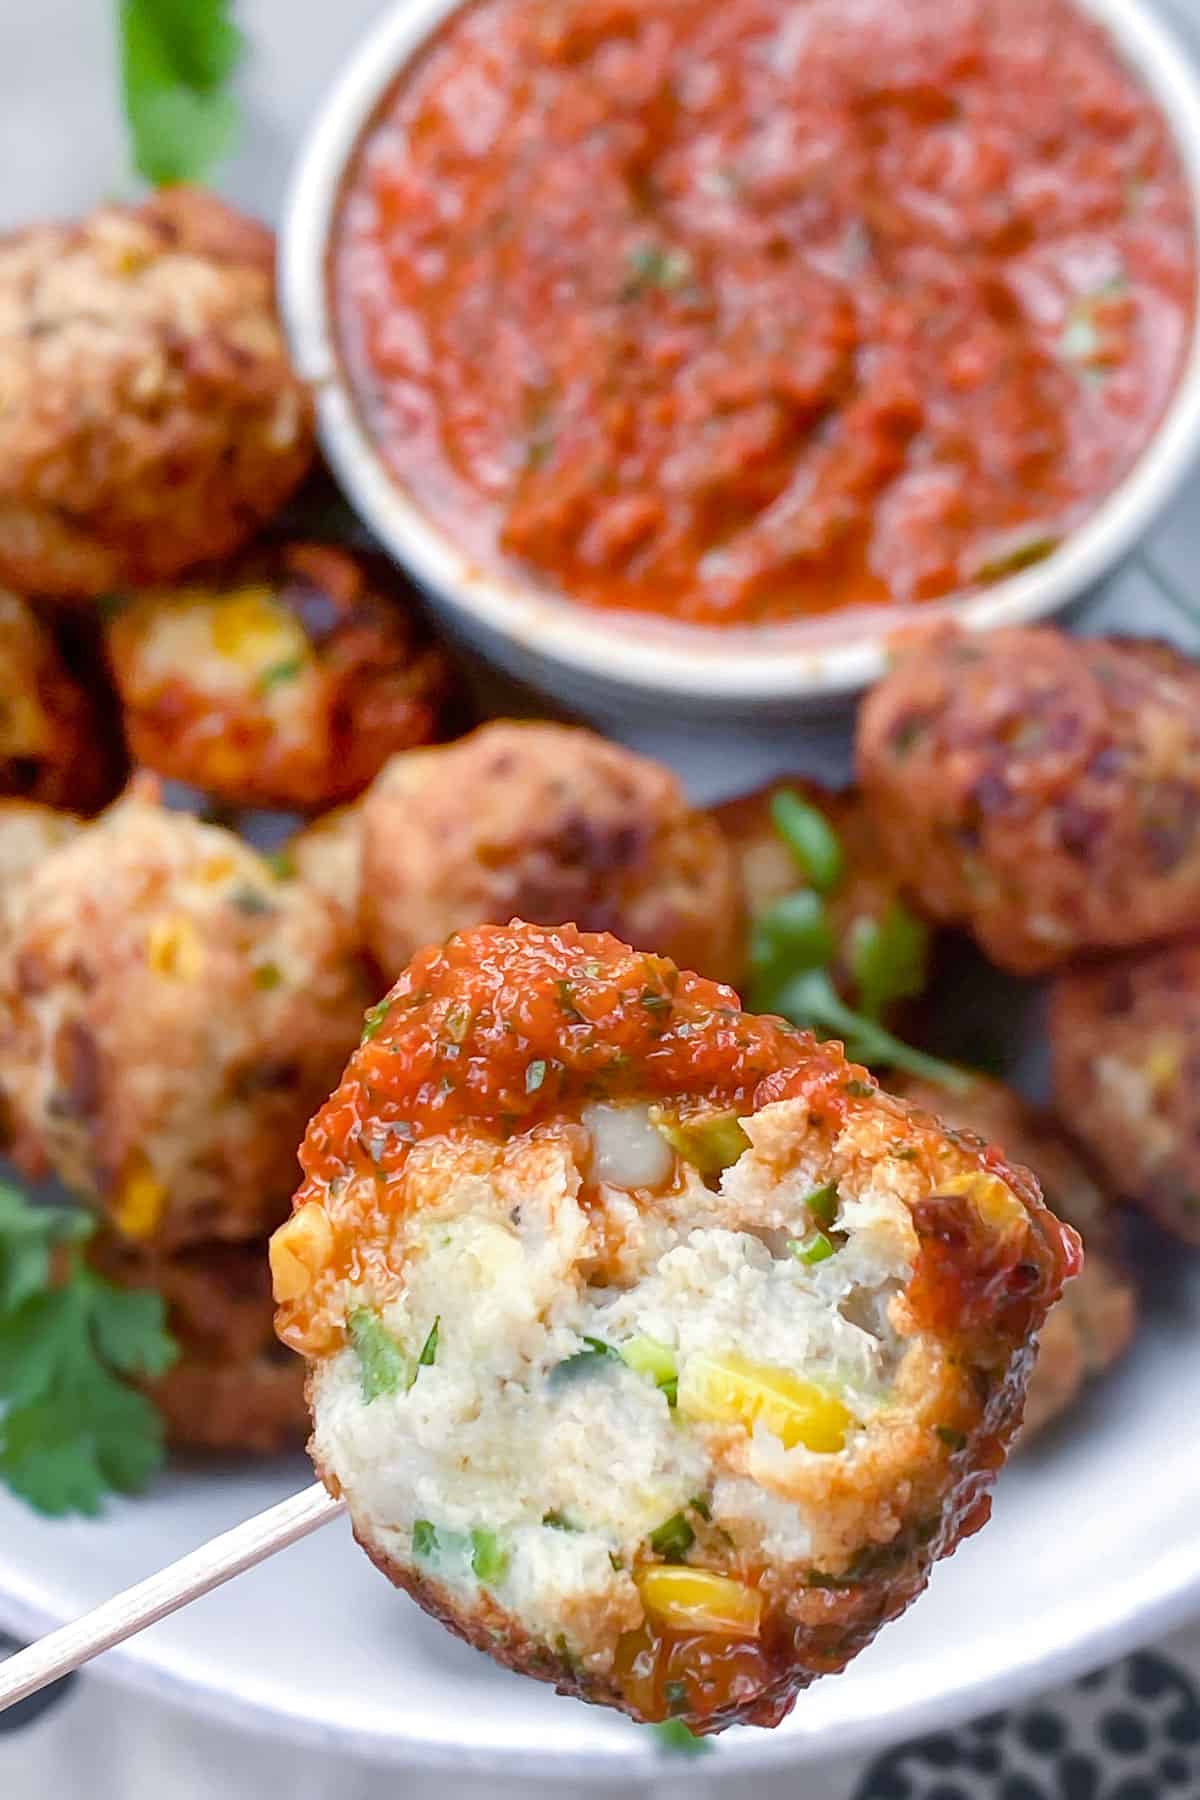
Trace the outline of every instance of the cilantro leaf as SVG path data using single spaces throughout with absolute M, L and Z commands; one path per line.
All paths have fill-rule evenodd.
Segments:
M 877 1023 L 891 1004 L 921 994 L 927 982 L 930 945 L 930 928 L 899 901 L 893 901 L 881 918 L 864 915 L 854 920 L 847 938 L 848 965 L 856 987 L 860 1012 Z
M 155 1292 L 123 1290 L 95 1272 L 82 1259 L 81 1246 L 92 1233 L 95 1222 L 83 1211 L 36 1205 L 11 1188 L 0 1186 L 0 1480 L 37 1509 L 52 1515 L 97 1512 L 109 1492 L 138 1492 L 161 1466 L 164 1455 L 163 1423 L 153 1402 L 121 1377 L 151 1378 L 165 1373 L 178 1351 L 166 1330 L 163 1300 Z
M 245 42 L 232 17 L 232 0 L 119 0 L 120 64 L 124 106 L 131 139 L 132 159 L 137 172 L 153 185 L 202 180 L 234 143 L 239 122 L 238 107 L 227 89 L 242 57 Z

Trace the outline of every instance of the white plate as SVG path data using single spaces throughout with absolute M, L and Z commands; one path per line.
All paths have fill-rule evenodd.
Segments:
M 708 1766 L 726 1770 L 849 1753 L 1011 1703 L 1165 1631 L 1200 1608 L 1200 1489 L 1193 1408 L 1200 1329 L 1200 1260 L 1177 1258 L 1158 1273 L 1135 1354 L 1060 1431 L 1002 1479 L 993 1524 L 936 1572 L 929 1593 L 843 1676 L 816 1685 L 777 1732 L 735 1731 L 722 1738 Z M 559 1779 L 573 1773 L 628 1777 L 658 1758 L 653 1739 L 633 1726 L 500 1671 L 435 1626 L 373 1573 L 340 1522 L 108 1656 L 97 1670 L 217 1717 L 256 1725 L 296 1743 L 323 1744 L 407 1766 L 445 1764 Z M 284 1464 L 177 1470 L 141 1500 L 111 1507 L 100 1521 L 44 1521 L 0 1492 L 0 1624 L 28 1636 L 61 1622 L 303 1484 L 311 1475 L 301 1458 Z M 44 0 L 34 21 L 26 8 L 0 7 L 0 225 L 85 205 L 118 185 L 117 137 L 108 80 L 110 9 Z M 253 127 L 229 189 L 266 211 L 277 205 L 293 139 L 329 73 L 379 8 L 369 0 L 310 1 L 298 30 L 299 0 L 242 0 L 258 53 L 249 77 Z M 836 730 L 790 742 L 778 726 L 695 741 L 612 720 L 624 737 L 678 762 L 702 797 L 801 762 L 829 774 L 844 751 Z M 1115 618 L 1133 631 L 1171 628 L 1144 574 L 1122 585 Z M 70 130 L 49 132 L 49 119 L 69 120 Z

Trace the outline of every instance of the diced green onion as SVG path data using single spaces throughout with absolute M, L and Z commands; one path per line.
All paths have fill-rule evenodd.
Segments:
M 840 840 L 824 813 L 790 789 L 783 789 L 772 796 L 771 803 L 772 822 L 806 877 L 819 892 L 828 893 L 836 886 L 843 872 L 844 858 Z
M 423 1519 L 415 1520 L 412 1530 L 412 1550 L 415 1557 L 427 1559 L 435 1555 L 438 1549 L 438 1542 L 436 1529 L 430 1521 Z
M 648 1336 L 638 1335 L 618 1347 L 618 1353 L 622 1361 L 636 1373 L 650 1375 L 661 1390 L 674 1389 L 677 1381 L 677 1364 L 675 1352 L 672 1348 Z M 669 1393 L 669 1404 L 674 1403 Z
M 365 1042 L 372 1038 L 377 1033 L 387 1016 L 389 1006 L 386 998 L 368 1009 L 364 1016 L 364 1025 L 360 1041 Z
M 648 1540 L 652 1549 L 667 1561 L 675 1562 L 682 1561 L 695 1540 L 695 1533 L 683 1514 L 678 1512 L 649 1534 Z
M 652 1725 L 648 1728 L 654 1735 L 661 1749 L 669 1754 L 691 1756 L 708 1755 L 714 1747 L 707 1739 L 697 1736 L 681 1718 L 671 1718 Z
M 557 1509 L 552 1509 L 543 1515 L 542 1524 L 553 1529 L 568 1532 L 577 1532 L 580 1528 L 567 1518 L 565 1514 Z
M 839 1200 L 838 1186 L 836 1180 L 830 1180 L 813 1189 L 804 1197 L 803 1204 L 811 1216 L 821 1225 L 830 1225 L 836 1216 Z
M 435 1319 L 424 1341 L 416 1362 L 409 1375 L 406 1387 L 411 1388 L 415 1382 L 421 1368 L 435 1364 L 439 1338 L 440 1314 Z
M 346 1320 L 351 1343 L 359 1363 L 361 1388 L 364 1400 L 368 1404 L 383 1395 L 391 1394 L 411 1385 L 409 1361 L 393 1337 L 388 1333 L 378 1316 L 367 1307 L 352 1309 Z
M 832 1240 L 823 1232 L 818 1230 L 810 1234 L 803 1240 L 789 1240 L 788 1249 L 797 1260 L 807 1265 L 816 1265 L 827 1260 L 835 1254 L 836 1247 Z
M 583 1335 L 582 1340 L 584 1348 L 565 1358 L 552 1369 L 550 1379 L 556 1383 L 563 1380 L 571 1380 L 576 1376 L 597 1368 L 606 1361 L 622 1361 L 620 1352 L 612 1346 L 594 1337 Z
M 493 1531 L 478 1528 L 470 1531 L 472 1568 L 478 1580 L 485 1585 L 494 1585 L 502 1581 L 509 1568 L 510 1554 Z
M 749 1140 L 733 1110 L 687 1118 L 674 1115 L 657 1106 L 650 1108 L 650 1121 L 683 1160 L 703 1174 L 714 1175 L 735 1163 L 749 1146 Z

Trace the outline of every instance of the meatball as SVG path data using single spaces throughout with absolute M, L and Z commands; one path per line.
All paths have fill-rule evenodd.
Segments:
M 884 1093 L 835 1046 L 739 1010 L 734 993 L 603 935 L 514 924 L 466 931 L 419 955 L 369 1021 L 343 1083 L 309 1127 L 294 1213 L 270 1245 L 281 1338 L 309 1358 L 314 1461 L 330 1490 L 346 1497 L 357 1538 L 384 1572 L 460 1635 L 511 1666 L 644 1720 L 678 1715 L 700 1730 L 778 1721 L 812 1678 L 839 1669 L 923 1588 L 932 1563 L 987 1519 L 990 1483 L 1019 1417 L 1036 1331 L 1078 1259 L 1078 1240 L 1043 1208 L 1033 1178 Z
M 179 1347 L 179 1358 L 165 1375 L 146 1386 L 162 1413 L 169 1442 L 179 1448 L 218 1452 L 273 1453 L 302 1446 L 307 1427 L 303 1361 L 280 1345 L 273 1331 L 273 1306 L 265 1243 L 207 1244 L 165 1255 L 138 1249 L 106 1235 L 90 1252 L 90 1259 L 108 1278 L 124 1288 L 155 1290 L 165 1302 L 167 1327 Z
M 1118 1194 L 1140 1206 L 1184 1241 L 1200 1245 L 1200 936 L 1065 971 L 1053 984 L 1049 1021 L 1056 1109 Z
M 1037 1360 L 1030 1379 L 1021 1442 L 1026 1443 L 1047 1424 L 1070 1407 L 1086 1381 L 1107 1369 L 1129 1347 L 1137 1325 L 1137 1288 L 1122 1259 L 1110 1203 L 1054 1122 L 997 1082 L 980 1075 L 968 1090 L 953 1092 L 903 1076 L 888 1085 L 901 1096 L 937 1115 L 955 1130 L 969 1131 L 1034 1171 L 1052 1211 L 1080 1232 L 1086 1254 L 1082 1270 L 1050 1313 L 1041 1334 Z
M 19 596 L 0 588 L 0 797 L 23 798 L 50 806 L 95 810 L 112 798 L 118 783 L 118 754 L 93 699 L 67 670 L 50 629 Z
M 392 753 L 429 742 L 436 734 L 449 676 L 445 656 L 429 642 L 400 579 L 385 561 L 318 544 L 288 543 L 252 554 L 233 568 L 182 590 L 143 591 L 119 611 L 109 629 L 109 647 L 132 754 L 146 767 L 204 790 L 229 805 L 308 810 L 332 805 L 361 793 Z
M 967 926 L 991 960 L 1014 973 L 1033 973 L 1060 964 L 1078 952 L 1135 945 L 1186 931 L 1200 908 L 1200 670 L 1167 645 L 1069 637 L 1050 628 L 997 632 L 984 638 L 939 634 L 920 643 L 868 696 L 859 714 L 858 763 L 863 789 L 889 860 L 933 918 Z
M 716 824 L 691 808 L 671 771 L 581 728 L 500 720 L 444 748 L 396 757 L 373 784 L 362 806 L 362 917 L 367 944 L 389 980 L 422 945 L 478 923 L 505 922 L 515 914 L 545 924 L 572 922 L 593 930 L 606 930 L 724 979 L 740 962 L 740 911 L 733 858 Z
M 843 874 L 827 900 L 827 912 L 836 951 L 831 971 L 838 988 L 849 1002 L 857 998 L 857 983 L 851 965 L 864 925 L 880 925 L 904 904 L 897 878 L 885 859 L 872 821 L 855 790 L 832 791 L 805 777 L 783 777 L 759 790 L 732 798 L 712 809 L 712 815 L 732 848 L 739 872 L 744 912 L 751 918 L 761 914 L 806 881 L 804 872 L 773 821 L 772 804 L 778 793 L 794 793 L 825 816 L 836 834 L 844 854 Z
M 139 207 L 104 207 L 79 222 L 31 226 L 0 239 L 0 580 L 26 591 L 87 599 L 124 585 L 168 580 L 189 566 L 233 552 L 276 510 L 310 466 L 312 439 L 309 399 L 291 370 L 274 305 L 271 234 L 208 194 L 168 189 Z
M 130 796 L 39 864 L 13 895 L 0 961 L 0 1062 L 21 1164 L 33 1175 L 51 1169 L 74 1191 L 97 1206 L 122 1236 L 164 1249 L 204 1239 L 244 1239 L 273 1225 L 286 1209 L 297 1144 L 314 1105 L 327 1093 L 360 1029 L 365 994 L 342 914 L 299 882 L 278 880 L 261 857 L 228 832 Z

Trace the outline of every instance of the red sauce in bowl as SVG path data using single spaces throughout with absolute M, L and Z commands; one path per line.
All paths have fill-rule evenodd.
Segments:
M 790 621 L 851 607 L 906 606 L 986 583 L 1042 557 L 1120 481 L 1146 444 L 1170 397 L 1191 333 L 1195 276 L 1191 200 L 1163 117 L 1101 29 L 1060 0 L 478 0 L 450 18 L 385 99 L 349 170 L 334 229 L 331 277 L 339 340 L 360 407 L 393 475 L 429 517 L 485 567 L 519 573 L 575 600 L 708 625 Z

